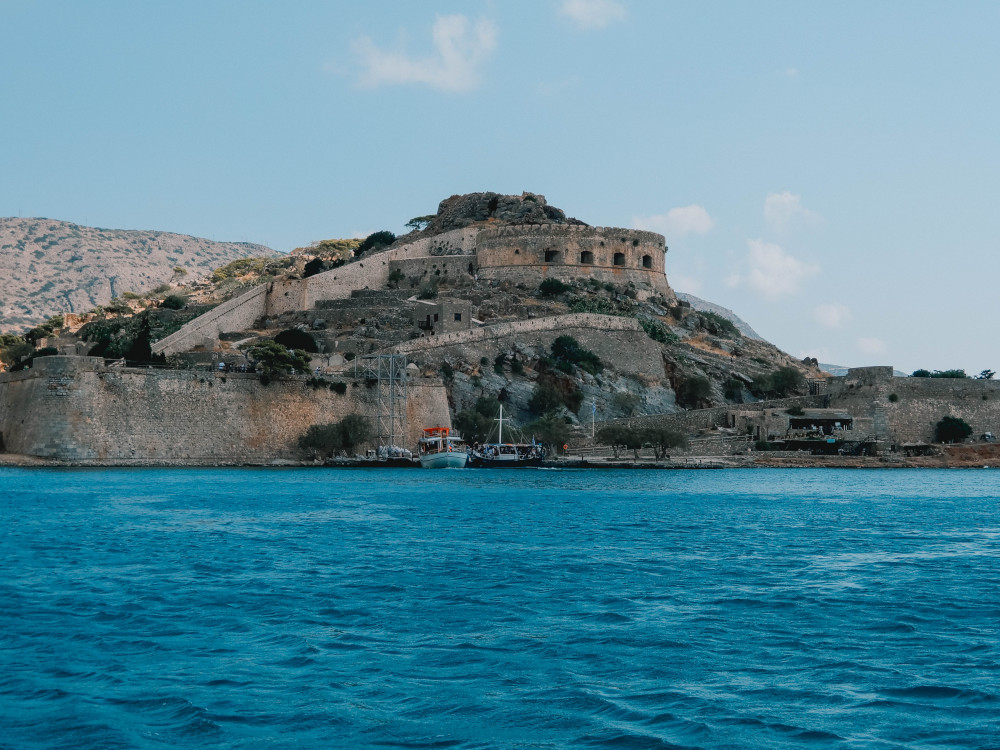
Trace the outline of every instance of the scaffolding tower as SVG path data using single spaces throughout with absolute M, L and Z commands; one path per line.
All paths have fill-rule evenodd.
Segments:
M 407 356 L 402 354 L 378 354 L 364 356 L 356 359 L 356 374 L 365 379 L 367 383 L 375 381 L 375 397 L 371 405 L 371 417 L 379 454 L 391 452 L 393 447 L 404 447 L 399 444 L 406 439 L 407 380 L 406 376 Z

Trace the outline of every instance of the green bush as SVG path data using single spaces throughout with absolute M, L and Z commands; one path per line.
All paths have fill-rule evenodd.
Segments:
M 313 336 L 307 332 L 299 329 L 286 329 L 274 336 L 274 341 L 279 344 L 290 350 L 298 349 L 308 353 L 318 353 L 318 346 Z
M 695 376 L 681 382 L 677 387 L 675 393 L 677 403 L 687 409 L 694 409 L 699 408 L 710 400 L 712 394 L 711 383 L 706 377 L 700 376 Z
M 530 434 L 533 438 L 547 447 L 550 452 L 563 453 L 563 446 L 568 443 L 570 435 L 569 426 L 564 418 L 556 412 L 549 412 L 525 427 L 525 433 Z
M 543 296 L 554 297 L 570 290 L 572 287 L 555 278 L 545 278 L 539 286 L 539 291 Z
M 337 381 L 339 382 L 332 382 L 329 386 L 331 390 L 338 394 L 342 395 L 346 393 L 347 389 L 347 384 L 344 382 Z
M 249 346 L 246 351 L 247 356 L 256 366 L 261 375 L 260 379 L 262 384 L 267 384 L 277 377 L 295 372 L 305 373 L 309 371 L 309 358 L 306 352 L 301 350 L 290 350 L 273 340 L 263 340 Z
M 702 327 L 711 334 L 715 336 L 730 338 L 740 338 L 742 335 L 734 323 L 718 314 L 706 311 L 703 311 L 698 314 L 701 317 Z
M 939 421 L 935 427 L 935 442 L 942 443 L 946 443 L 963 442 L 972 432 L 972 428 L 963 419 L 950 416 L 946 416 Z
M 888 400 L 890 403 L 894 403 L 898 402 L 899 398 L 897 394 L 893 393 L 888 396 Z
M 577 366 L 591 374 L 599 374 L 603 369 L 603 364 L 598 356 L 591 351 L 581 346 L 577 340 L 571 336 L 563 335 L 554 340 L 551 347 L 552 356 L 558 365 L 559 362 Z
M 326 265 L 323 259 L 317 257 L 307 262 L 304 267 L 303 274 L 303 278 L 307 278 L 325 271 L 326 269 Z
M 789 366 L 785 366 L 768 374 L 762 375 L 754 379 L 750 386 L 751 393 L 760 398 L 783 398 L 794 394 L 802 389 L 805 383 L 805 379 L 801 372 Z
M 744 382 L 737 378 L 732 377 L 726 380 L 723 386 L 723 390 L 724 396 L 727 400 L 739 403 L 743 403 L 743 394 Z
M 364 239 L 355 251 L 355 256 L 360 256 L 365 253 L 371 251 L 377 251 L 389 246 L 396 240 L 396 235 L 389 231 L 383 230 L 372 233 Z
M 804 411 L 801 405 L 794 405 L 786 409 L 786 413 L 791 416 L 799 417 L 804 415 Z
M 679 337 L 665 325 L 658 321 L 650 318 L 641 317 L 637 320 L 647 335 L 655 341 L 662 343 L 675 343 L 679 341 Z
M 176 310 L 181 310 L 187 305 L 188 299 L 185 295 L 179 294 L 170 294 L 164 298 L 160 304 L 161 307 Z

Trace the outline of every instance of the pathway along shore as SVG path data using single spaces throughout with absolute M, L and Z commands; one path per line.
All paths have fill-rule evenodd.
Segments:
M 731 456 L 681 456 L 659 461 L 644 458 L 636 461 L 624 455 L 618 459 L 567 457 L 546 461 L 542 468 L 579 469 L 616 469 L 683 470 L 738 468 L 1000 468 L 1000 443 L 978 443 L 938 446 L 940 454 L 931 456 L 905 457 L 896 455 L 872 457 L 817 456 L 801 453 Z M 263 467 L 286 468 L 302 467 L 353 468 L 403 468 L 408 465 L 398 459 L 389 462 L 366 459 L 334 459 L 323 462 L 280 460 L 250 463 L 206 461 L 164 461 L 138 460 L 130 462 L 76 461 L 61 461 L 17 454 L 0 453 L 0 467 L 50 468 L 81 467 Z

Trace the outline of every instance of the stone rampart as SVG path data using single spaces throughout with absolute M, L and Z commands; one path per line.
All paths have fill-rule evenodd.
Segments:
M 859 413 L 883 413 L 893 442 L 898 444 L 928 442 L 933 441 L 936 424 L 946 415 L 964 419 L 973 429 L 972 437 L 977 438 L 985 432 L 1000 434 L 1000 381 L 967 379 L 895 377 L 880 379 L 869 383 L 853 382 L 846 378 L 839 384 L 835 383 L 830 399 L 831 407 Z
M 522 225 L 484 229 L 478 234 L 476 251 L 480 277 L 493 280 L 507 280 L 535 286 L 548 276 L 565 281 L 590 278 L 619 285 L 632 283 L 641 297 L 660 295 L 671 301 L 676 297 L 667 282 L 664 270 L 665 241 L 662 235 L 638 230 L 570 225 Z
M 368 413 L 376 392 L 362 381 L 351 381 L 345 395 L 309 385 L 306 377 L 279 380 L 264 387 L 254 375 L 105 367 L 101 358 L 55 356 L 37 359 L 30 371 L 0 375 L 0 431 L 6 451 L 75 462 L 129 463 L 133 462 L 256 463 L 298 458 L 297 440 L 312 424 L 334 422 L 351 413 Z M 450 424 L 446 392 L 439 380 L 416 379 L 409 385 L 407 445 L 414 446 L 422 428 L 430 424 Z
M 397 269 L 406 277 L 400 283 L 404 289 L 411 283 L 421 284 L 435 279 L 453 284 L 464 284 L 472 282 L 477 271 L 475 256 L 463 255 L 455 256 L 435 256 L 424 258 L 412 258 L 389 261 L 390 274 Z
M 254 321 L 264 315 L 267 290 L 266 285 L 261 285 L 227 301 L 189 322 L 176 332 L 153 344 L 151 349 L 155 353 L 171 354 L 190 350 L 198 346 L 207 346 L 210 350 L 217 341 L 220 333 L 228 331 L 246 330 L 253 327 Z
M 451 333 L 412 340 L 394 347 L 396 353 L 415 354 L 446 347 L 495 340 L 513 340 L 532 332 L 545 332 L 570 328 L 587 328 L 608 331 L 643 331 L 636 319 L 590 313 L 574 313 L 570 314 L 496 324 L 466 331 Z

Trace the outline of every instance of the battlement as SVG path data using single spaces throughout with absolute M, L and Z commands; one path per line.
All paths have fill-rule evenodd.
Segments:
M 504 239 L 513 239 L 527 235 L 560 237 L 564 235 L 600 235 L 605 241 L 617 239 L 622 242 L 638 240 L 641 244 L 658 245 L 665 250 L 665 238 L 660 234 L 648 231 L 614 227 L 596 227 L 577 224 L 523 224 L 481 228 L 477 237 L 477 244 Z

